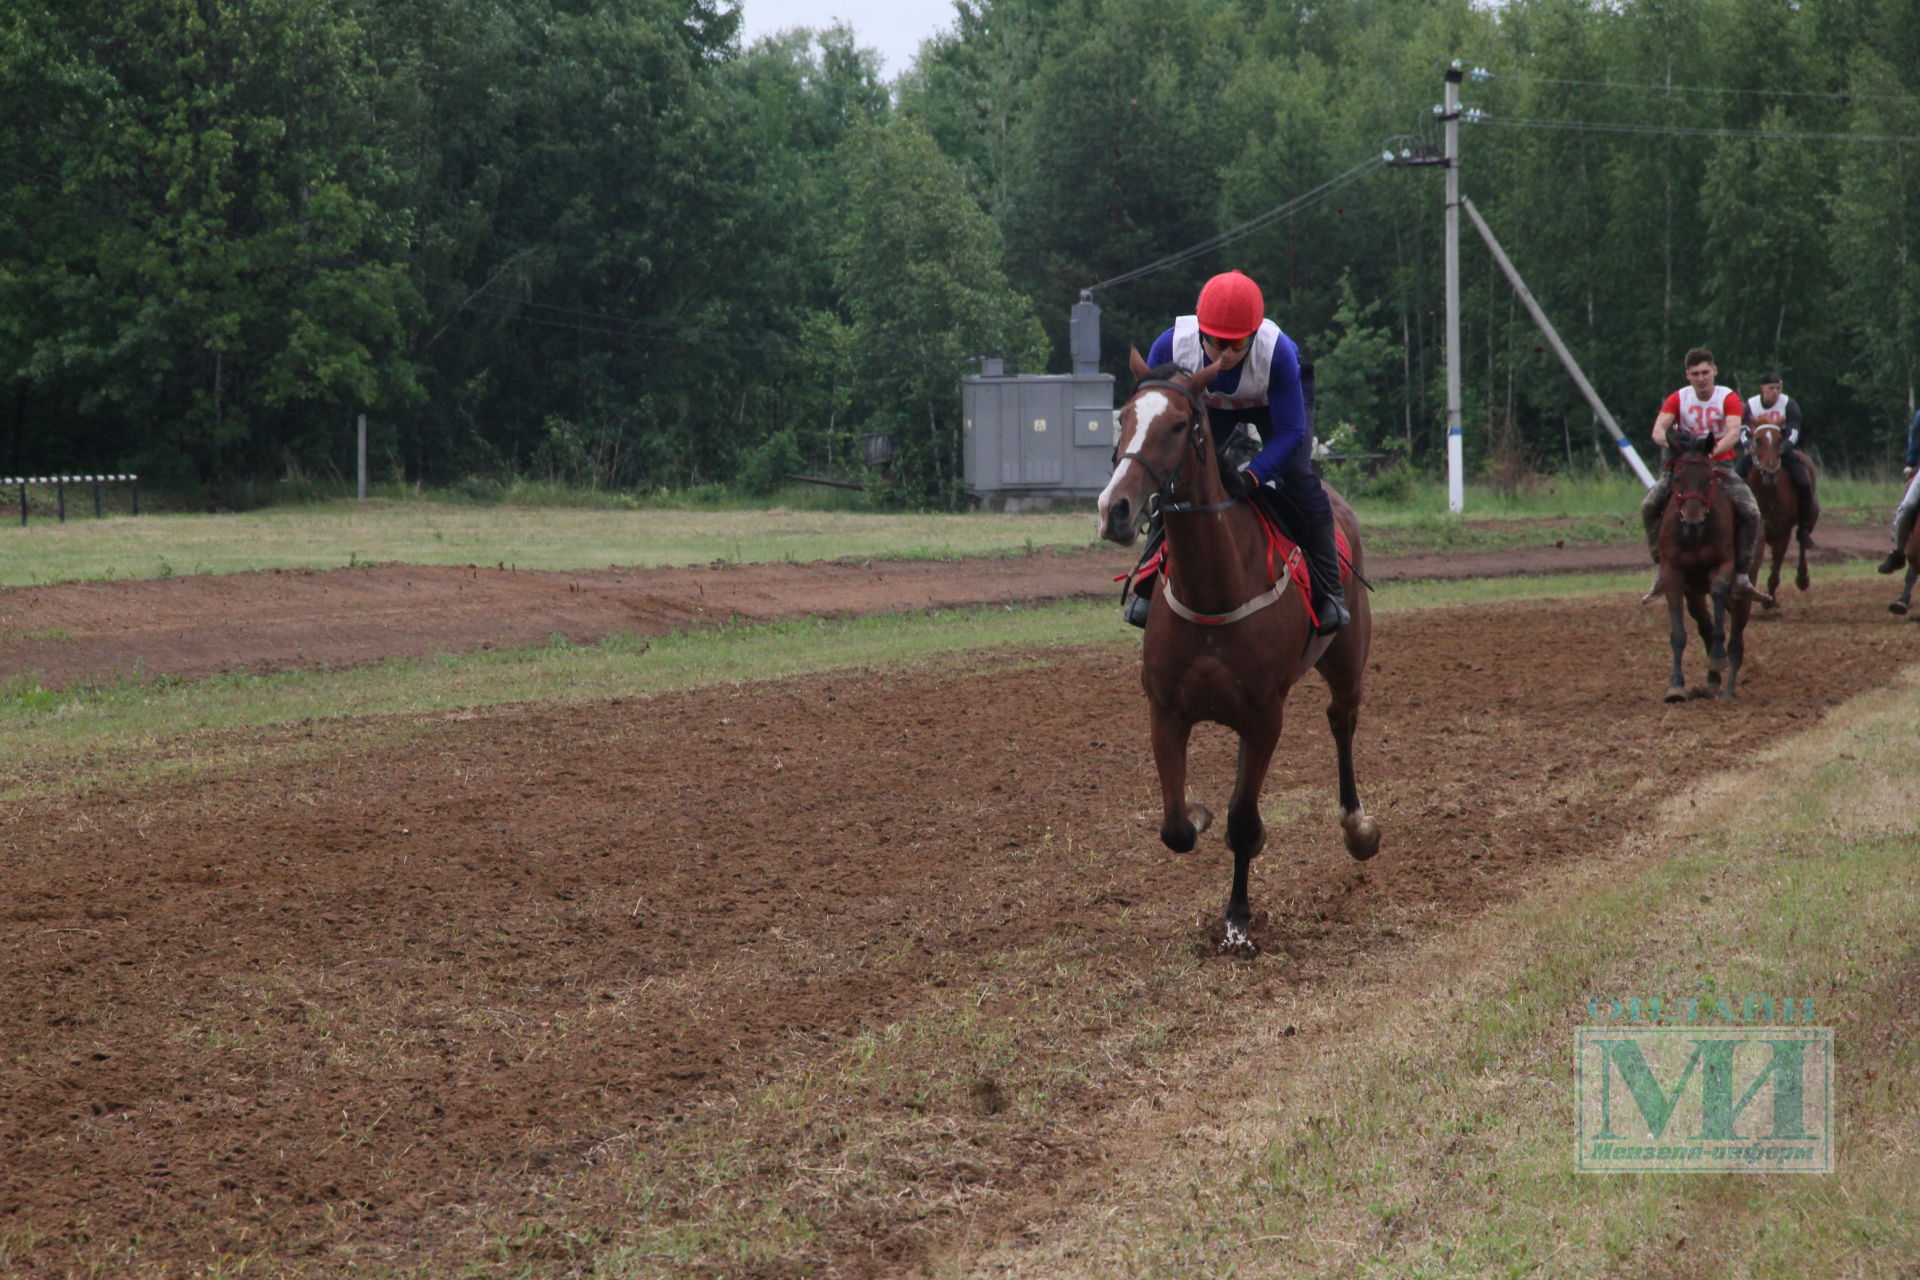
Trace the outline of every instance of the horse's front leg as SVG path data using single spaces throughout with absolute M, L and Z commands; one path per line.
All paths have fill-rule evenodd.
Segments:
M 1670 645 L 1672 653 L 1672 666 L 1669 686 L 1663 698 L 1668 703 L 1683 702 L 1686 698 L 1686 686 L 1683 672 L 1683 659 L 1688 640 L 1685 622 L 1685 605 L 1679 588 L 1671 588 L 1668 592 L 1668 601 L 1670 625 Z
M 1803 592 L 1809 588 L 1810 582 L 1807 563 L 1807 551 L 1805 543 L 1795 538 L 1798 553 L 1797 562 L 1797 569 L 1794 581 L 1797 589 Z
M 1249 933 L 1251 917 L 1249 885 L 1250 864 L 1264 844 L 1265 830 L 1259 811 L 1259 799 L 1281 729 L 1283 707 L 1277 704 L 1269 715 L 1242 732 L 1234 791 L 1228 807 L 1227 840 L 1234 857 L 1234 873 L 1220 950 L 1241 955 L 1253 955 L 1258 950 Z
M 1889 611 L 1897 615 L 1904 615 L 1908 613 L 1910 602 L 1916 579 L 1920 579 L 1920 573 L 1910 568 L 1906 574 L 1902 591 L 1896 601 L 1889 605 Z
M 1767 595 L 1774 598 L 1767 601 L 1764 607 L 1771 609 L 1777 607 L 1777 592 L 1781 578 L 1783 563 L 1790 535 L 1790 529 L 1782 532 L 1777 538 L 1770 540 L 1771 558 L 1771 566 L 1768 577 Z M 1801 562 L 1799 586 L 1805 590 L 1805 553 L 1803 547 L 1800 552 Z
M 1726 666 L 1726 654 L 1724 642 L 1728 595 L 1731 589 L 1731 576 L 1714 582 L 1709 592 L 1711 603 L 1710 617 L 1704 599 L 1694 615 L 1696 622 L 1708 651 L 1708 672 L 1707 681 L 1710 688 L 1718 686 Z
M 1736 688 L 1744 656 L 1744 631 L 1751 614 L 1751 602 L 1736 602 L 1729 607 L 1726 642 L 1728 665 L 1725 684 L 1719 696 L 1723 700 L 1733 700 L 1736 696 Z
M 1189 805 L 1185 798 L 1188 744 L 1194 722 L 1155 702 L 1152 708 L 1151 738 L 1153 753 L 1163 795 L 1163 818 L 1160 835 L 1163 842 L 1173 852 L 1184 853 L 1193 850 L 1198 835 L 1211 824 L 1211 814 L 1203 805 Z

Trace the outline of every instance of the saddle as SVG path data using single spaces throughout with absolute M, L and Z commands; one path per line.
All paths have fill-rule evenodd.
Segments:
M 1310 574 L 1305 554 L 1283 528 L 1280 518 L 1268 508 L 1264 489 L 1250 504 L 1264 534 L 1268 556 L 1268 580 L 1277 585 L 1286 575 L 1298 592 L 1313 626 L 1318 627 L 1319 620 L 1313 608 Z M 1131 571 L 1115 576 L 1114 582 L 1126 581 L 1122 594 L 1146 594 L 1156 579 L 1164 578 L 1167 571 L 1166 543 L 1163 536 L 1147 549 L 1140 563 Z M 1345 531 L 1335 522 L 1335 534 L 1343 589 L 1353 578 L 1350 547 Z

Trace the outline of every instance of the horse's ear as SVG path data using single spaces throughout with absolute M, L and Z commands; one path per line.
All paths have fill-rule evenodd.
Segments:
M 1186 384 L 1192 394 L 1198 395 L 1207 389 L 1222 370 L 1222 363 L 1217 360 L 1188 376 Z
M 1129 368 L 1136 381 L 1144 378 L 1149 371 L 1149 367 L 1146 361 L 1139 352 L 1137 347 L 1130 347 L 1129 358 Z

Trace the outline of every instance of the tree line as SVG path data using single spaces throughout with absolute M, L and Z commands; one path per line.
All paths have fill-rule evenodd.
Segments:
M 1440 171 L 1379 162 L 1437 145 L 1442 67 L 1485 68 L 1462 88 L 1484 120 L 1462 126 L 1462 182 L 1615 413 L 1640 436 L 1691 345 L 1709 345 L 1743 388 L 1779 367 L 1825 457 L 1854 463 L 1885 456 L 1912 403 L 1920 322 L 1920 99 L 1903 81 L 1920 62 L 1920 10 L 1905 0 L 1815 6 L 1768 0 L 1277 0 L 956 0 L 953 22 L 892 85 L 849 30 L 798 31 L 742 48 L 736 11 L 717 0 L 123 0 L 111 6 L 0 0 L 0 429 L 10 472 L 125 467 L 181 488 L 338 472 L 350 458 L 351 417 L 368 412 L 379 475 L 434 484 L 512 473 L 623 489 L 772 484 L 789 471 L 853 474 L 868 433 L 894 441 L 889 497 L 912 504 L 961 502 L 957 379 L 990 354 L 1026 371 L 1064 370 L 1067 309 L 1090 286 L 1104 308 L 1104 366 L 1118 373 L 1216 269 L 1246 269 L 1320 370 L 1322 423 L 1351 422 L 1362 444 L 1425 464 L 1442 456 Z M 1463 244 L 1465 416 L 1476 462 L 1498 466 L 1594 466 L 1594 422 L 1485 254 Z M 1226 234 L 1225 242 L 1156 271 L 1139 269 Z

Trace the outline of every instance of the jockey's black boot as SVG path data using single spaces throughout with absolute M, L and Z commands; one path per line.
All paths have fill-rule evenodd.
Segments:
M 1804 460 L 1799 458 L 1796 451 L 1790 451 L 1785 456 L 1785 462 L 1799 502 L 1799 519 L 1795 537 L 1802 548 L 1810 550 L 1816 548 L 1810 532 L 1819 518 L 1819 505 L 1811 484 Z
M 1143 582 L 1134 581 L 1129 584 L 1131 588 L 1123 607 L 1123 619 L 1130 625 L 1141 628 L 1146 626 L 1150 610 L 1154 579 L 1150 578 Z M 1141 558 L 1136 564 L 1135 573 L 1152 558 L 1164 536 L 1163 525 L 1157 514 L 1150 521 L 1146 542 Z
M 1891 574 L 1901 569 L 1905 563 L 1905 546 L 1912 533 L 1916 516 L 1920 514 L 1920 506 L 1900 512 L 1895 532 L 1893 549 L 1876 568 L 1880 574 Z
M 1313 597 L 1312 606 L 1318 620 L 1315 635 L 1329 635 L 1349 625 L 1351 618 L 1345 602 L 1340 579 L 1340 568 L 1334 524 L 1329 522 L 1305 529 L 1307 535 L 1301 545 L 1307 557 Z

